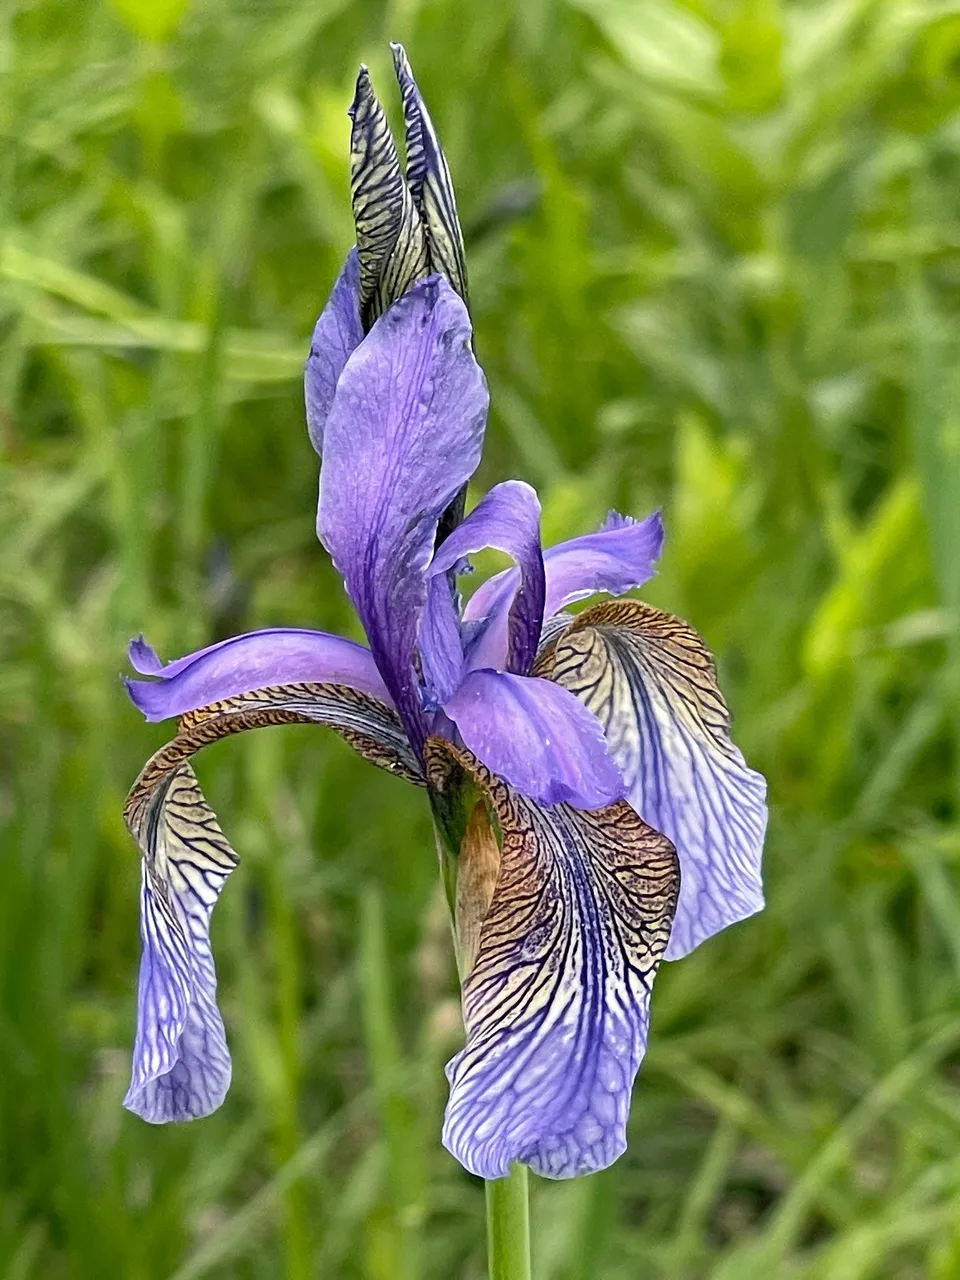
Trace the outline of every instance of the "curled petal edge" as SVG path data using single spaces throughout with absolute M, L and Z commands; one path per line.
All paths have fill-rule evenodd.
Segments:
M 221 1105 L 230 1083 L 231 1067 L 223 1021 L 216 1003 L 216 976 L 209 938 L 210 918 L 224 884 L 239 861 L 197 783 L 188 759 L 207 744 L 241 731 L 277 724 L 319 722 L 337 729 L 365 758 L 422 786 L 424 776 L 394 712 L 369 696 L 342 686 L 301 684 L 262 689 L 190 712 L 181 719 L 178 736 L 149 759 L 128 796 L 123 817 L 142 855 L 141 934 L 143 949 L 139 979 L 137 1027 L 131 1084 L 123 1105 L 151 1123 L 188 1120 L 209 1114 Z

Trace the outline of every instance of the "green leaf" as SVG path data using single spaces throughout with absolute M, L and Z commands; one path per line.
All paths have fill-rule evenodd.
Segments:
M 142 39 L 158 42 L 169 40 L 177 31 L 191 0 L 108 0 L 111 5 L 132 32 Z

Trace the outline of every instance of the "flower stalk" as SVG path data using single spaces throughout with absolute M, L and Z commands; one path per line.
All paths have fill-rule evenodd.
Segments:
M 507 1177 L 485 1182 L 489 1280 L 530 1280 L 531 1270 L 527 1167 L 516 1162 Z
M 452 794 L 431 793 L 437 825 L 436 840 L 452 918 L 455 952 L 461 985 L 466 981 L 475 961 L 479 945 L 481 926 L 491 901 L 499 869 L 501 854 L 500 840 L 488 807 L 473 784 L 461 778 L 459 786 L 451 788 Z M 490 1280 L 529 1280 L 531 1273 L 527 1167 L 515 1162 L 506 1178 L 485 1180 L 488 1262 Z

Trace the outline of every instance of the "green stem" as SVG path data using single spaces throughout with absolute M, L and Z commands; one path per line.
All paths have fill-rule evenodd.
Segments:
M 507 1177 L 486 1182 L 486 1201 L 489 1280 L 531 1280 L 527 1167 L 516 1163 Z

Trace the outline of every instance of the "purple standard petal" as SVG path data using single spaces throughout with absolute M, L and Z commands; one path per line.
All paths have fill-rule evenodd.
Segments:
M 600 723 L 575 696 L 551 681 L 486 670 L 469 672 L 454 695 L 444 705 L 444 711 L 454 721 L 466 746 L 492 771 L 525 795 L 547 805 L 565 802 L 582 809 L 596 809 L 624 796 L 624 782 L 608 751 Z
M 390 697 L 368 650 L 352 641 L 323 632 L 279 628 L 255 632 L 223 641 L 163 666 L 154 652 L 141 638 L 131 645 L 130 658 L 137 671 L 159 677 L 157 681 L 125 680 L 132 701 L 149 721 L 161 721 L 236 695 L 269 686 L 301 682 L 341 684 L 367 693 L 390 705 Z
M 368 635 L 373 656 L 416 747 L 422 745 L 424 731 L 414 653 L 427 592 L 426 577 L 439 517 L 477 467 L 488 401 L 485 379 L 470 350 L 470 325 L 464 304 L 445 281 L 435 276 L 415 286 L 377 321 L 365 340 L 346 363 L 326 426 L 318 532 L 344 579 Z
M 317 453 L 322 454 L 324 427 L 332 404 L 337 383 L 347 360 L 364 336 L 359 307 L 359 270 L 357 250 L 353 249 L 348 256 L 325 307 L 316 323 L 304 375 L 304 386 L 307 422 L 310 439 Z
M 158 787 L 140 795 L 126 817 L 142 851 L 141 935 L 143 947 L 139 982 L 137 1028 L 131 1084 L 123 1105 L 151 1123 L 186 1120 L 209 1114 L 221 1104 L 230 1084 L 231 1066 L 222 1019 L 216 1004 L 216 978 L 209 937 L 210 917 L 221 890 L 237 859 L 204 799 L 189 764 L 181 763 Z
M 544 618 L 548 619 L 567 604 L 597 592 L 617 595 L 642 585 L 653 576 L 655 563 L 662 551 L 664 535 L 660 512 L 639 521 L 611 512 L 605 525 L 595 533 L 577 537 L 547 549 L 544 554 L 546 585 Z M 474 593 L 463 612 L 466 620 L 489 619 L 477 642 L 483 648 L 487 665 L 499 666 L 494 650 L 503 644 L 503 620 L 516 589 L 518 570 L 510 569 L 491 578 Z M 470 653 L 467 665 L 479 665 Z M 484 638 L 488 630 L 493 633 L 489 642 Z
M 443 1130 L 443 1143 L 469 1171 L 488 1180 L 503 1177 L 518 1160 L 545 1177 L 562 1178 L 594 1172 L 611 1164 L 624 1150 L 632 1085 L 646 1046 L 651 986 L 669 935 L 679 881 L 675 850 L 666 839 L 646 825 L 624 801 L 590 814 L 562 805 L 545 810 L 521 797 L 469 755 L 434 737 L 427 747 L 428 777 L 442 791 L 452 763 L 467 770 L 487 792 L 502 831 L 502 848 L 495 890 L 482 924 L 477 956 L 462 986 L 467 1045 L 446 1067 L 451 1090 Z
M 421 622 L 418 646 L 421 663 L 424 710 L 435 711 L 453 694 L 461 682 L 464 668 L 463 647 L 460 622 L 453 587 L 445 575 L 428 578 L 426 602 Z
M 767 818 L 766 784 L 762 776 L 749 768 L 730 737 L 730 717 L 717 683 L 714 661 L 702 638 L 686 622 L 634 600 L 603 603 L 581 614 L 555 645 L 551 678 L 578 695 L 604 726 L 611 753 L 622 768 L 633 807 L 676 845 L 682 872 L 680 900 L 667 953 L 669 959 L 681 958 L 714 933 L 763 909 L 761 859 Z
M 498 617 L 495 638 L 492 629 L 485 633 L 472 655 L 471 666 L 505 666 L 506 670 L 522 675 L 528 675 L 535 658 L 542 625 L 546 586 L 539 528 L 541 507 L 535 490 L 522 481 L 507 481 L 495 486 L 444 542 L 437 552 L 429 571 L 431 576 L 449 571 L 462 559 L 485 548 L 495 548 L 513 556 L 518 565 L 514 580 L 514 591 L 505 611 Z

